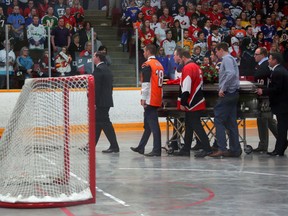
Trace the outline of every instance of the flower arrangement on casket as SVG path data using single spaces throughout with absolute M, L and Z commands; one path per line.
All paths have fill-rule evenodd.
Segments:
M 201 65 L 200 67 L 202 71 L 203 77 L 203 81 L 204 83 L 208 83 L 212 84 L 214 83 L 218 83 L 218 78 L 219 76 L 218 71 L 214 66 L 210 65 Z

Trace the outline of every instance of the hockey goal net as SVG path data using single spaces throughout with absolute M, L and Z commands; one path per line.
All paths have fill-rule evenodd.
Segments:
M 56 207 L 95 202 L 95 131 L 94 80 L 92 75 L 84 75 L 83 76 L 31 79 L 26 80 L 7 126 L 0 141 L 0 206 L 5 207 L 37 208 L 38 207 Z

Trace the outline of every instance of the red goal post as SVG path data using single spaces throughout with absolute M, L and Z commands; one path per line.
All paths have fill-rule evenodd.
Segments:
M 6 128 L 0 141 L 0 207 L 19 208 L 30 208 L 59 207 L 90 203 L 95 203 L 96 178 L 95 153 L 95 98 L 94 77 L 91 75 L 83 75 L 79 76 L 27 79 L 23 87 Z

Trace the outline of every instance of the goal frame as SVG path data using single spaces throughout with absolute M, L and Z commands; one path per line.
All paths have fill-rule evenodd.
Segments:
M 87 96 L 88 98 L 88 114 L 89 129 L 88 127 L 89 135 L 88 137 L 89 141 L 88 145 L 89 151 L 89 167 L 86 168 L 89 169 L 89 180 L 90 190 L 92 197 L 89 199 L 77 201 L 49 202 L 34 202 L 36 203 L 28 202 L 17 202 L 13 203 L 0 201 L 0 207 L 9 208 L 52 208 L 72 206 L 76 205 L 85 204 L 91 204 L 96 202 L 96 163 L 95 144 L 96 140 L 95 135 L 96 128 L 95 117 L 95 90 L 94 75 L 81 75 L 83 76 L 87 76 L 88 86 Z M 39 78 L 35 78 L 40 80 L 53 81 L 59 80 L 59 79 L 65 83 L 63 94 L 65 97 L 69 96 L 69 90 L 67 82 L 76 80 L 78 76 L 73 77 L 59 77 Z M 69 145 L 69 132 L 70 134 L 69 126 L 65 125 L 64 132 L 65 141 L 64 145 L 66 146 Z M 64 174 L 64 181 L 68 180 L 70 173 L 69 175 L 69 168 Z M 70 166 L 69 159 L 64 159 L 64 166 Z M 65 120 L 69 121 L 69 112 L 64 114 Z M 64 110 L 69 105 L 69 101 L 64 101 Z M 69 150 L 64 151 L 64 155 L 69 156 Z M 69 158 L 68 156 L 64 158 Z

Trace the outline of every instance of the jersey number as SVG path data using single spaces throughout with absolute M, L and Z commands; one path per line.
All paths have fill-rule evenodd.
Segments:
M 162 87 L 163 84 L 164 74 L 163 70 L 156 70 L 156 73 L 158 77 L 158 86 L 161 87 Z

